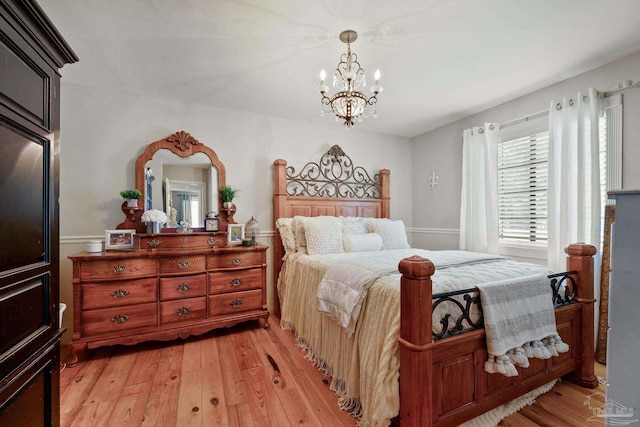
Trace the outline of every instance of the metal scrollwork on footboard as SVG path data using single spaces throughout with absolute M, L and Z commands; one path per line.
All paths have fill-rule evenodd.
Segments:
M 484 321 L 478 288 L 472 288 L 449 292 L 434 294 L 432 298 L 432 316 L 439 307 L 445 311 L 438 322 L 434 319 L 434 330 L 432 334 L 434 340 L 438 340 L 473 330 L 484 328 Z M 575 293 L 576 285 L 573 275 L 577 274 L 576 270 L 549 275 L 553 304 L 555 308 L 573 303 L 576 297 Z M 435 325 L 440 323 L 441 329 L 435 331 Z
M 576 296 L 575 293 L 576 285 L 575 280 L 572 276 L 578 272 L 575 271 L 569 271 L 571 272 L 566 272 L 555 274 L 548 276 L 551 279 L 550 284 L 552 290 L 554 307 L 558 307 L 570 304 L 574 301 Z
M 354 167 L 353 162 L 338 145 L 334 145 L 322 157 L 318 163 L 310 162 L 304 165 L 298 174 L 292 166 L 286 168 L 287 192 L 288 196 L 331 197 L 366 199 L 376 199 L 381 197 L 380 190 L 380 178 L 377 173 L 372 179 L 363 167 Z
M 441 318 L 440 323 L 442 326 L 441 332 L 432 332 L 434 340 L 438 340 L 450 336 L 456 335 L 471 329 L 481 329 L 484 325 L 480 300 L 480 296 L 476 288 L 468 289 L 437 294 L 433 295 L 432 313 L 440 306 L 449 303 L 450 309 L 459 310 L 459 315 L 451 327 L 449 324 L 453 320 L 452 315 L 449 311 Z M 471 317 L 471 311 L 472 307 L 478 308 L 479 318 L 475 323 Z M 456 296 L 463 296 L 464 305 L 460 300 L 453 298 Z M 467 321 L 468 327 L 466 330 L 463 322 Z

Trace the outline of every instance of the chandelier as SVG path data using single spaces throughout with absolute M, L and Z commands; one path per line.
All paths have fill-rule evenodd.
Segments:
M 377 118 L 377 95 L 384 89 L 379 85 L 380 71 L 376 70 L 374 78 L 376 82 L 370 89 L 373 95 L 369 98 L 360 90 L 366 86 L 365 72 L 358 61 L 357 55 L 351 51 L 350 45 L 357 39 L 357 31 L 347 30 L 341 33 L 339 37 L 341 41 L 347 44 L 347 52 L 341 55 L 340 60 L 333 74 L 333 87 L 338 87 L 338 92 L 333 95 L 327 95 L 329 88 L 325 83 L 325 73 L 324 68 L 320 74 L 320 84 L 317 89 L 321 94 L 321 100 L 322 106 L 321 115 L 334 114 L 337 122 L 343 121 L 347 129 L 351 131 L 355 121 L 360 122 L 365 118 L 372 116 Z

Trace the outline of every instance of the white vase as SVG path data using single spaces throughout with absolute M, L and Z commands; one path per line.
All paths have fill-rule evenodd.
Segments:
M 127 199 L 127 207 L 132 208 L 133 208 L 137 207 L 138 199 Z
M 232 209 L 234 205 L 233 204 L 232 202 L 223 202 L 223 207 L 227 209 Z

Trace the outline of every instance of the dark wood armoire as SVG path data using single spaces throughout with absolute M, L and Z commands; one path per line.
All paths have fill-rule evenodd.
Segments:
M 63 331 L 59 323 L 59 222 L 58 218 L 60 99 L 60 77 L 58 70 L 65 64 L 79 60 L 34 0 L 0 0 L 0 426 L 59 426 L 59 395 L 60 337 Z

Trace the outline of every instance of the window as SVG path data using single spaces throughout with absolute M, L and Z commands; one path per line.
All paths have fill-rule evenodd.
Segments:
M 547 238 L 547 197 L 548 175 L 548 130 L 544 130 L 529 135 L 512 138 L 501 136 L 498 147 L 498 225 L 500 242 L 532 242 L 546 244 Z

